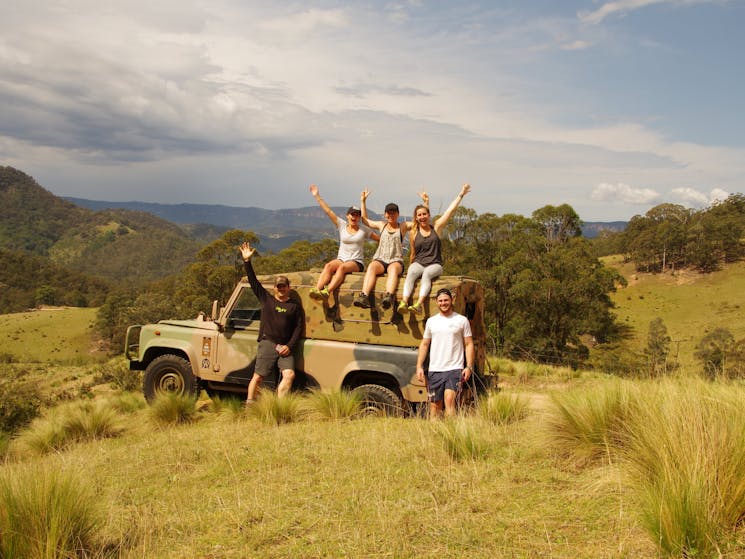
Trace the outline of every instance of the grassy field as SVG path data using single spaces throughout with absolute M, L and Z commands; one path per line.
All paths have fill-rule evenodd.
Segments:
M 93 308 L 55 307 L 26 312 L 0 315 L 0 339 L 4 340 L 0 352 L 18 362 L 44 362 L 64 364 L 86 364 L 105 358 L 105 354 L 94 344 L 91 326 L 94 320 L 97 309 Z
M 617 291 L 612 298 L 617 306 L 616 312 L 619 322 L 633 328 L 633 342 L 640 350 L 645 346 L 650 322 L 657 317 L 662 318 L 672 340 L 671 356 L 679 361 L 685 371 L 697 371 L 702 367 L 693 357 L 694 348 L 705 334 L 718 327 L 727 328 L 737 340 L 745 338 L 745 261 L 729 265 L 722 270 L 711 274 L 701 274 L 691 271 L 661 274 L 636 274 L 632 265 L 621 263 L 619 256 L 605 259 L 606 264 L 617 268 L 628 281 L 628 286 Z
M 601 468 L 579 471 L 563 465 L 539 440 L 541 414 L 505 428 L 481 422 L 475 417 L 467 420 L 488 450 L 484 458 L 453 461 L 441 444 L 435 424 L 419 419 L 370 419 L 327 422 L 307 421 L 276 427 L 249 418 L 205 413 L 196 424 L 165 428 L 150 423 L 144 410 L 130 416 L 128 432 L 120 438 L 80 444 L 62 452 L 6 465 L 0 476 L 17 468 L 43 468 L 79 472 L 105 505 L 102 537 L 109 542 L 127 542 L 117 553 L 122 557 L 283 558 L 287 557 L 478 558 L 536 557 L 568 558 L 655 557 L 654 545 L 639 528 L 629 495 L 620 486 L 616 475 Z

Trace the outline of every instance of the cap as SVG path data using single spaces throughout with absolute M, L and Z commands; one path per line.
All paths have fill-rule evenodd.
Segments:
M 358 207 L 354 206 L 350 206 L 347 211 L 347 215 L 353 214 L 357 214 L 361 215 L 361 211 Z
M 290 285 L 290 281 L 287 277 L 283 275 L 278 275 L 275 279 L 274 285 L 276 286 L 284 284 L 289 286 Z
M 385 207 L 384 212 L 399 212 L 399 208 L 397 204 L 393 203 L 388 203 Z

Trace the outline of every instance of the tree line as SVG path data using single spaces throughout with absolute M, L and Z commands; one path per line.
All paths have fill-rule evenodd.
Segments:
M 548 206 L 535 211 L 529 218 L 513 214 L 499 216 L 489 213 L 478 215 L 473 209 L 459 208 L 451 219 L 443 237 L 444 274 L 472 276 L 485 287 L 485 316 L 493 351 L 503 355 L 551 363 L 582 364 L 589 355 L 588 341 L 595 343 L 612 339 L 616 331 L 610 294 L 624 279 L 615 271 L 607 267 L 592 253 L 590 241 L 581 236 L 581 221 L 573 209 L 566 204 L 558 207 Z M 98 312 L 98 330 L 120 348 L 127 325 L 155 321 L 166 317 L 187 318 L 208 310 L 213 299 L 225 301 L 243 271 L 236 248 L 244 239 L 261 247 L 258 237 L 251 231 L 232 230 L 200 250 L 192 263 L 180 273 L 152 283 L 144 290 L 115 289 Z M 337 240 L 327 239 L 319 242 L 299 241 L 276 254 L 268 253 L 254 260 L 258 274 L 319 268 L 337 253 Z M 367 257 L 371 256 L 375 246 L 369 245 Z
M 745 228 L 745 195 L 732 193 L 726 200 L 717 202 L 702 210 L 695 210 L 678 205 L 666 203 L 653 207 L 644 216 L 637 215 L 632 218 L 623 232 L 602 234 L 596 242 L 596 254 L 623 254 L 627 261 L 633 262 L 638 271 L 649 272 L 667 272 L 685 268 L 695 268 L 702 272 L 711 272 L 720 268 L 722 264 L 739 260 L 745 255 L 745 245 L 742 241 Z

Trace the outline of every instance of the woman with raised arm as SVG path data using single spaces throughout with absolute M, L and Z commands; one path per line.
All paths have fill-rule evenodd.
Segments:
M 338 230 L 340 242 L 337 257 L 326 263 L 320 275 L 316 286 L 310 290 L 310 297 L 316 299 L 327 299 L 343 282 L 347 273 L 360 272 L 364 269 L 363 261 L 364 243 L 367 237 L 378 241 L 378 236 L 366 226 L 360 224 L 361 212 L 359 208 L 352 206 L 347 210 L 346 221 L 337 216 L 324 200 L 320 196 L 318 187 L 314 184 L 310 184 L 309 190 L 318 203 Z
M 399 206 L 394 203 L 388 203 L 384 208 L 385 221 L 376 221 L 368 219 L 366 200 L 370 192 L 366 188 L 361 194 L 362 223 L 377 231 L 381 239 L 372 260 L 368 265 L 361 292 L 354 302 L 355 307 L 371 308 L 370 295 L 374 289 L 377 277 L 387 273 L 386 288 L 385 293 L 381 301 L 381 305 L 385 310 L 395 305 L 395 295 L 398 288 L 399 279 L 404 269 L 402 240 L 414 223 L 407 220 L 399 224 Z M 419 193 L 424 205 L 428 205 L 428 197 L 426 193 Z
M 430 293 L 433 280 L 441 275 L 443 270 L 442 263 L 440 234 L 450 218 L 464 197 L 470 190 L 470 184 L 464 184 L 460 192 L 440 217 L 435 220 L 434 224 L 430 223 L 430 209 L 423 205 L 418 205 L 414 212 L 414 223 L 410 233 L 411 264 L 405 280 L 402 300 L 397 308 L 400 313 L 405 310 L 417 314 L 421 313 L 423 304 Z M 412 305 L 408 303 L 413 293 L 416 280 L 421 278 L 418 300 Z

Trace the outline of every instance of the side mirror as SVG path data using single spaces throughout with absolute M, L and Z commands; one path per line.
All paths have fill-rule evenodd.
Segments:
M 211 316 L 212 322 L 216 321 L 219 317 L 219 301 L 215 299 L 212 303 Z

